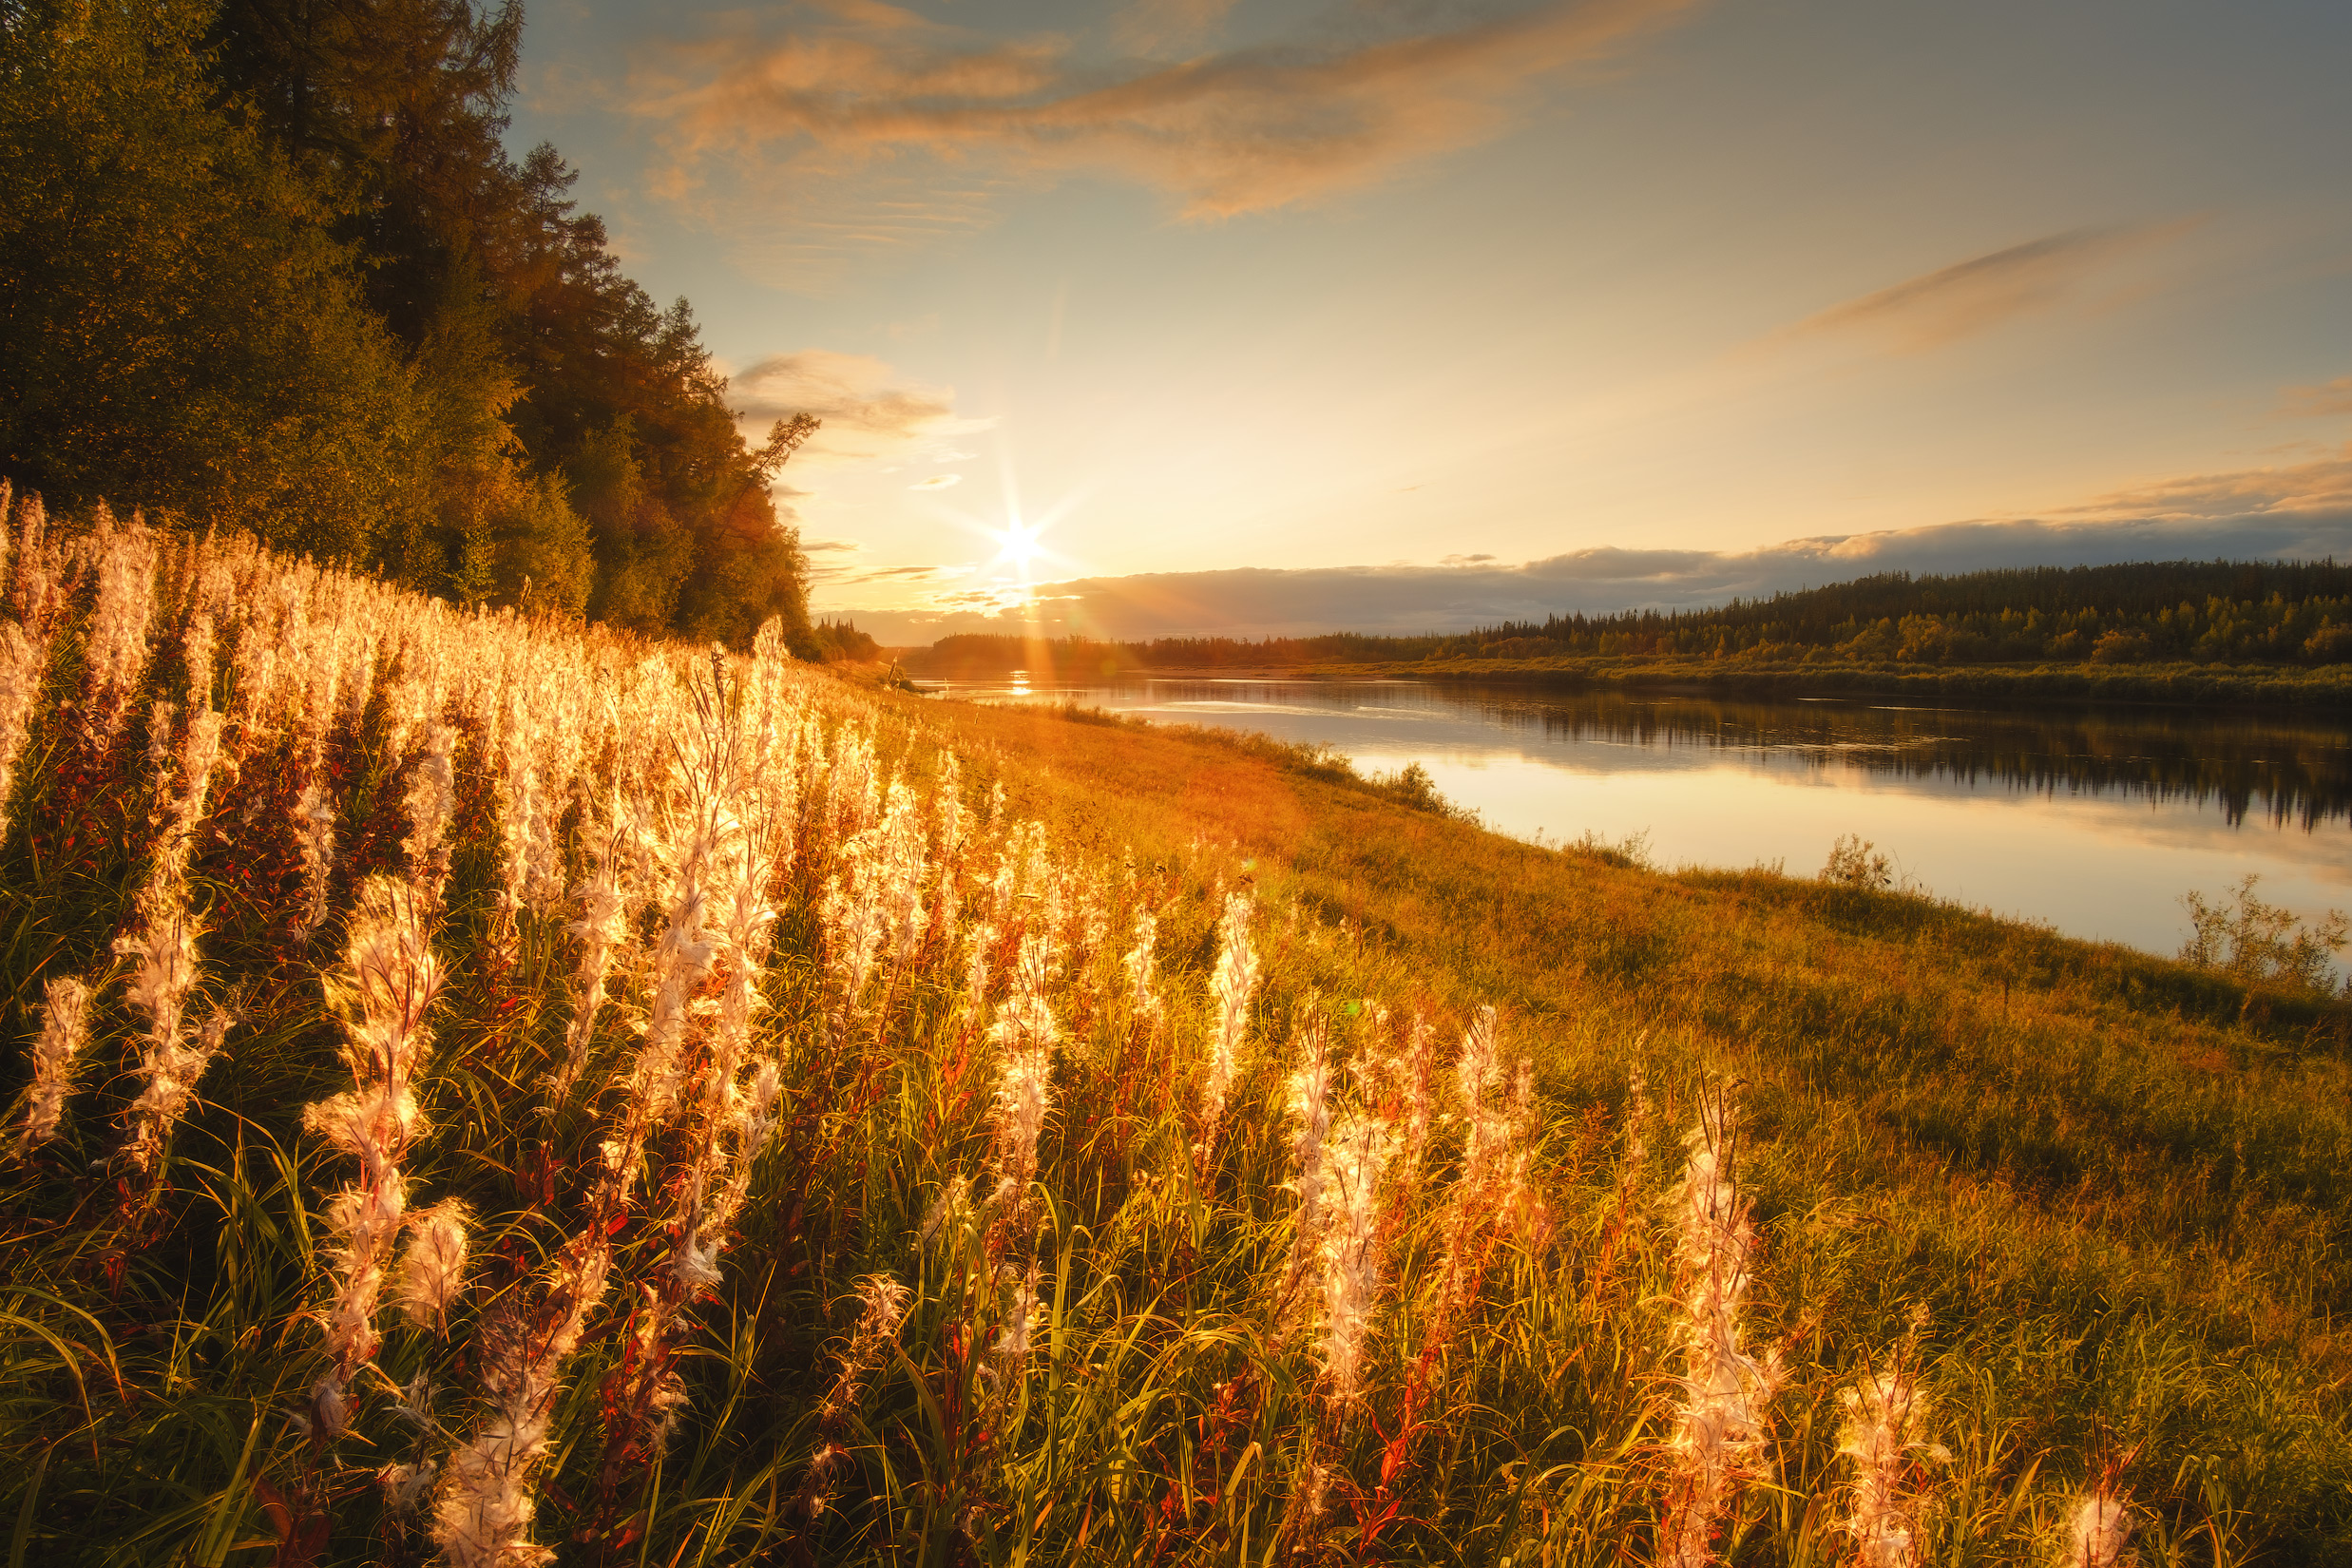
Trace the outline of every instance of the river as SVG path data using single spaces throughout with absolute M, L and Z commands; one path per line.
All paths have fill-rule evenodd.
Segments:
M 2256 895 L 2311 921 L 2352 903 L 2352 727 L 2303 717 L 2164 708 L 1927 706 L 1888 698 L 1757 699 L 1657 694 L 1582 693 L 1407 680 L 1156 679 L 1046 687 L 1015 680 L 944 685 L 944 695 L 993 702 L 1076 703 L 1163 721 L 1245 729 L 1337 749 L 1371 774 L 1421 763 L 1445 795 L 1501 832 L 1540 841 L 1632 842 L 1659 867 L 1774 865 L 1796 876 L 1817 872 L 1840 834 L 1860 834 L 1890 856 L 1902 880 L 1944 899 L 2152 951 L 2176 952 L 2191 929 L 2181 897 L 2191 889 L 2218 898 L 2248 873 L 2261 877 Z

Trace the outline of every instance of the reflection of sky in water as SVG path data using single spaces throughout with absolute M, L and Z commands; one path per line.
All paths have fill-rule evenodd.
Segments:
M 2174 951 L 2189 932 L 2178 896 L 2191 887 L 2216 894 L 2251 870 L 2263 876 L 2261 895 L 2308 919 L 2352 902 L 2352 734 L 2323 722 L 2164 710 L 1977 710 L 1823 699 L 1772 702 L 1547 694 L 1392 681 L 1317 684 L 1255 680 L 1183 680 L 1017 690 L 1005 682 L 947 688 L 983 700 L 1074 700 L 1162 721 L 1250 729 L 1342 750 L 1368 773 L 1422 762 L 1444 794 L 1507 833 L 1573 839 L 1590 832 L 1611 841 L 1644 832 L 1658 863 L 1735 866 L 1779 861 L 1799 876 L 1818 869 L 1838 835 L 1854 832 L 1893 854 L 1902 872 L 1941 896 L 2157 951 Z

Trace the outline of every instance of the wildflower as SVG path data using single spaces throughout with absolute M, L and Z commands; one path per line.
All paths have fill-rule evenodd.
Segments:
M 1220 952 L 1212 986 L 1216 1011 L 1216 1030 L 1201 1103 L 1202 1135 L 1200 1151 L 1204 1159 L 1214 1152 L 1227 1097 L 1237 1068 L 1237 1052 L 1247 1029 L 1250 1001 L 1257 981 L 1258 960 L 1248 939 L 1252 908 L 1246 894 L 1228 895 L 1219 932 Z
M 2111 1477 L 2102 1476 L 2089 1492 L 2078 1499 L 2068 1526 L 2066 1554 L 2061 1568 L 2110 1568 L 2118 1562 L 2134 1531 L 2129 1494 L 2116 1486 Z
M 353 916 L 345 966 L 323 979 L 328 1001 L 344 1026 L 343 1058 L 353 1072 L 354 1089 L 305 1108 L 304 1125 L 359 1162 L 358 1179 L 327 1203 L 327 1221 L 339 1239 L 329 1254 L 337 1280 L 335 1300 L 321 1315 L 330 1355 L 346 1380 L 375 1352 L 374 1308 L 406 1207 L 406 1178 L 399 1162 L 425 1126 L 412 1089 L 432 1038 L 425 1021 L 442 984 L 442 970 L 427 937 L 424 894 L 387 877 L 369 879 Z
M 191 1045 L 184 1042 L 183 1007 L 196 981 L 196 943 L 201 927 L 184 909 L 169 906 L 153 913 L 141 932 L 117 940 L 117 951 L 139 958 L 126 998 L 149 1019 L 137 1073 L 143 1081 L 142 1092 L 126 1113 L 130 1134 L 117 1158 L 143 1176 L 153 1177 L 174 1128 L 193 1098 L 195 1084 L 219 1050 L 233 1019 L 227 1009 L 216 1011 Z
M 947 1219 L 968 1211 L 970 1177 L 959 1176 L 947 1184 L 927 1208 L 918 1227 L 918 1243 L 927 1246 Z
M 395 1463 L 385 1466 L 377 1472 L 378 1482 L 384 1494 L 387 1507 L 396 1517 L 407 1519 L 416 1516 L 430 1493 L 437 1472 L 431 1461 L 421 1461 L 413 1464 Z
M 1150 909 L 1139 909 L 1137 914 L 1133 945 L 1122 958 L 1121 965 L 1137 1019 L 1155 1024 L 1164 1014 L 1164 1005 L 1156 983 L 1156 953 L 1157 917 Z
M 898 963 L 910 957 L 925 928 L 921 889 L 926 868 L 920 816 L 914 794 L 901 782 L 890 786 L 880 822 L 844 841 L 839 853 L 839 869 L 827 885 L 822 909 L 828 958 L 846 1004 L 854 1004 L 863 994 L 878 957 L 886 951 Z
M 136 520 L 127 528 L 117 526 L 101 502 L 94 543 L 98 553 L 98 588 L 86 636 L 86 695 L 91 738 L 109 745 L 120 732 L 149 656 L 148 627 L 152 612 L 156 550 L 151 533 Z
M 1051 954 L 1051 938 L 1041 931 L 1023 937 L 1014 968 L 1012 986 L 989 1036 L 1001 1051 L 990 1118 L 996 1138 L 990 1162 L 998 1179 L 989 1204 L 1019 1203 L 1037 1173 L 1037 1145 L 1051 1104 L 1050 1082 L 1053 1051 L 1061 1033 L 1044 997 Z
M 413 1325 L 447 1336 L 449 1309 L 464 1289 L 470 1211 L 461 1200 L 451 1198 L 423 1212 L 410 1220 L 411 1237 L 394 1291 L 405 1317 Z
M 1711 1538 L 1738 1485 L 1766 1473 L 1762 1426 L 1781 1376 L 1776 1351 L 1760 1361 L 1741 1348 L 1739 1316 L 1749 1285 L 1755 1237 L 1749 1205 L 1736 1188 L 1732 1159 L 1736 1121 L 1728 1103 L 1709 1103 L 1688 1139 L 1690 1157 L 1684 1179 L 1670 1196 L 1678 1233 L 1683 1275 L 1681 1342 L 1685 1369 L 1675 1428 L 1669 1442 L 1673 1466 L 1660 1535 L 1661 1561 L 1676 1568 L 1705 1568 L 1715 1561 Z
M 193 711 L 177 755 L 178 789 L 166 797 L 163 830 L 157 844 L 143 897 L 149 907 L 184 901 L 186 870 L 197 830 L 203 818 L 211 781 L 220 752 L 221 715 L 208 707 Z
M 933 929 L 945 933 L 953 932 L 961 911 L 957 873 L 963 858 L 965 832 L 968 816 L 961 802 L 960 766 L 954 754 L 943 751 L 940 755 L 939 772 L 933 796 L 935 813 L 934 834 L 938 869 L 937 890 L 933 913 Z
M 1414 1012 L 1405 1025 L 1405 1041 L 1398 1072 L 1404 1113 L 1401 1125 L 1399 1157 L 1408 1180 L 1419 1169 L 1425 1151 L 1433 1117 L 1432 1068 L 1434 1031 L 1421 1013 Z
M 456 732 L 448 724 L 436 720 L 427 723 L 424 748 L 412 768 L 404 804 L 411 829 L 403 844 L 412 882 L 437 903 L 449 874 L 449 851 L 445 836 L 455 811 L 453 758 Z
M 79 978 L 66 977 L 48 982 L 42 1029 L 32 1047 L 33 1080 L 15 1153 L 21 1158 L 57 1134 L 70 1089 L 74 1060 L 87 1043 L 87 1007 L 90 988 Z
M 815 1520 L 827 1507 L 838 1477 L 850 1464 L 846 1451 L 832 1439 L 843 1434 L 863 1394 L 865 1382 L 895 1343 L 910 1295 L 908 1288 L 888 1274 L 873 1274 L 856 1282 L 862 1311 L 847 1344 L 838 1351 L 836 1377 L 818 1406 L 818 1428 L 829 1440 L 819 1444 L 794 1501 L 802 1518 Z
M 1496 1042 L 1497 1009 L 1487 1005 L 1479 1010 L 1465 1035 L 1457 1069 L 1457 1081 L 1463 1108 L 1465 1134 L 1463 1180 L 1468 1188 L 1482 1188 L 1492 1179 L 1496 1159 L 1509 1138 L 1509 1126 L 1499 1102 L 1500 1064 Z
M 48 640 L 31 635 L 16 622 L 0 623 L 0 832 L 5 832 L 16 767 L 28 736 L 32 714 L 41 693 L 48 648 Z
M 855 1288 L 861 1306 L 860 1316 L 839 1356 L 836 1378 L 819 1405 L 819 1424 L 830 1425 L 843 1420 L 855 1406 L 863 1391 L 863 1384 L 895 1341 L 912 1292 L 891 1275 L 876 1273 L 857 1280 Z
M 1008 1264 L 1001 1272 L 1001 1283 L 1011 1285 L 1011 1299 L 991 1349 L 991 1372 L 998 1397 L 1004 1397 L 1017 1385 L 1032 1347 L 1032 1339 L 1040 1304 L 1040 1266 L 1033 1257 L 1023 1273 L 1014 1274 Z
M 687 1066 L 683 1054 L 690 1002 L 717 961 L 722 943 L 704 927 L 712 898 L 708 881 L 725 825 L 706 814 L 685 841 L 670 908 L 670 916 L 654 956 L 654 992 L 629 1084 L 635 1113 L 648 1126 L 663 1124 L 675 1111 Z
M 587 1321 L 607 1292 L 611 1257 L 601 1227 L 577 1234 L 561 1251 L 536 1301 L 509 1303 L 482 1329 L 481 1379 L 491 1407 L 471 1438 L 448 1456 L 434 1510 L 432 1538 L 453 1568 L 511 1568 L 553 1562 L 555 1552 L 531 1543 L 537 1472 L 546 1454 L 550 1418 L 564 1366 L 578 1349 Z
M 582 917 L 565 927 L 581 946 L 573 975 L 574 1011 L 566 1033 L 563 1063 L 549 1083 L 549 1106 L 560 1106 L 566 1099 L 583 1068 L 616 952 L 628 941 L 629 929 L 618 864 L 621 852 L 620 802 L 616 797 L 612 813 L 613 831 L 598 837 L 592 850 L 592 870 L 575 890 L 582 904 Z
M 1330 1074 L 1324 1029 L 1319 1020 L 1310 1015 L 1300 1029 L 1302 1062 L 1289 1080 L 1289 1101 L 1292 1129 L 1293 1177 L 1291 1184 L 1297 1196 L 1292 1251 L 1283 1294 L 1287 1296 L 1320 1246 L 1324 1231 L 1325 1145 L 1330 1123 Z
M 309 1391 L 309 1428 L 319 1440 L 331 1442 L 340 1439 L 347 1431 L 349 1409 L 344 1382 L 331 1375 L 317 1381 Z
M 304 905 L 296 928 L 305 937 L 324 921 L 329 890 L 329 875 L 334 863 L 335 811 L 315 768 L 290 813 L 296 828 L 305 891 Z
M 967 947 L 963 989 L 966 1003 L 975 1010 L 984 1006 L 991 979 L 991 960 L 1001 933 L 993 924 L 980 922 L 971 927 L 967 934 Z
M 1358 1116 L 1343 1121 L 1331 1141 L 1331 1214 L 1320 1253 L 1323 1297 L 1318 1347 L 1329 1399 L 1336 1405 L 1352 1401 L 1360 1393 L 1363 1345 L 1379 1287 L 1382 1264 L 1379 1242 L 1381 1177 L 1395 1146 L 1390 1128 L 1378 1119 Z
M 1882 1374 L 1866 1370 L 1857 1386 L 1839 1390 L 1839 1402 L 1848 1413 L 1840 1432 L 1839 1453 L 1852 1461 L 1854 1475 L 1845 1512 L 1838 1526 L 1856 1541 L 1859 1568 L 1914 1568 L 1920 1500 L 1909 1483 L 1919 1459 L 1949 1463 L 1949 1451 L 1918 1436 L 1932 1408 L 1899 1357 Z

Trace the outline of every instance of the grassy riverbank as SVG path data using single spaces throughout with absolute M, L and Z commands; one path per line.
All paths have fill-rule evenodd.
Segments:
M 1 863 L 7 1035 L 57 1041 L 66 982 L 89 991 L 48 1127 L 0 1175 L 0 1433 L 23 1460 L 0 1483 L 12 1563 L 657 1562 L 1655 1562 L 1677 1528 L 1702 1556 L 1788 1568 L 1852 1561 L 1859 1500 L 1840 1404 L 1874 1368 L 1920 1390 L 1888 1474 L 1925 1563 L 2050 1563 L 2092 1495 L 2126 1500 L 2143 1562 L 2323 1564 L 2352 1551 L 2351 1090 L 2345 1008 L 1904 896 L 1754 873 L 1677 873 L 1493 836 L 1402 786 L 1262 740 L 912 698 L 796 666 L 473 617 L 249 552 L 116 531 L 14 547 L 0 647 L 29 692 Z

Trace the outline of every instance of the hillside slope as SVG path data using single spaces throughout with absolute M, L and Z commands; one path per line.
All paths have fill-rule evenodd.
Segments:
M 0 1431 L 28 1461 L 0 1482 L 18 1560 L 50 1562 L 688 1562 L 1845 1561 L 1901 1534 L 1933 1563 L 2048 1563 L 2090 1522 L 2129 1521 L 2145 1562 L 2331 1562 L 2352 1547 L 2343 1227 L 2352 1154 L 2344 1011 L 1918 900 L 1748 873 L 1671 875 L 1512 841 L 1274 745 L 867 690 L 783 658 L 773 635 L 741 659 L 447 609 L 252 549 L 116 526 L 59 533 L 18 508 L 0 583 L 0 888 L 14 1151 L 0 1182 Z

